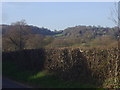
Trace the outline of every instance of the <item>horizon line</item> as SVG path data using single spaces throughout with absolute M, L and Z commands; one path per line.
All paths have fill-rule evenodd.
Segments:
M 68 28 L 70 28 L 79 26 L 83 26 L 90 27 L 88 26 L 92 27 L 96 27 L 107 28 L 114 28 L 118 26 L 113 26 L 109 27 L 111 26 L 107 26 L 95 25 L 86 25 L 78 24 L 80 25 L 67 26 L 66 28 L 62 29 L 55 29 L 53 30 L 47 27 L 36 25 L 31 24 L 27 24 L 28 26 L 32 26 L 40 28 L 45 28 L 51 31 L 53 31 L 58 30 L 56 31 L 64 30 Z M 4 24 L 6 23 L 2 24 L 4 23 L 0 24 L 1 26 L 4 25 L 9 25 L 10 26 L 12 24 Z

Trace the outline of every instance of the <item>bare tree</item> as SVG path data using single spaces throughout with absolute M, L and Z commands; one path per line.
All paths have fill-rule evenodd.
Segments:
M 118 32 L 117 36 L 118 34 L 117 38 L 118 42 L 118 51 L 117 60 L 115 62 L 115 82 L 117 85 L 118 86 L 119 86 L 120 78 L 120 0 L 117 4 L 116 2 L 113 10 L 112 8 L 111 15 L 111 19 L 117 27 Z
M 114 7 L 111 11 L 111 17 L 110 18 L 112 22 L 113 20 L 113 22 L 117 27 L 118 28 L 114 28 L 118 30 L 117 38 L 118 42 L 118 47 L 120 50 L 120 2 L 114 4 Z
M 27 28 L 27 24 L 26 24 L 25 20 L 20 20 L 22 21 L 18 21 L 16 22 L 11 24 L 11 29 L 8 31 L 6 37 L 7 35 L 7 37 L 10 41 L 15 47 L 15 48 L 19 50 L 23 50 L 24 49 L 25 41 L 25 35 L 29 32 L 29 28 Z

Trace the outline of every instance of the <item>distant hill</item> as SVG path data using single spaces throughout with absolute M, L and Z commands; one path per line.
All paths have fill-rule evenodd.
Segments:
M 112 46 L 116 46 L 116 45 L 118 34 L 120 34 L 119 30 L 115 27 L 113 28 L 105 27 L 107 28 L 103 27 L 97 26 L 99 27 L 93 26 L 81 26 L 69 27 L 63 30 L 57 31 L 52 31 L 46 28 L 40 28 L 36 26 L 26 25 L 27 26 L 23 26 L 32 33 L 31 34 L 35 35 L 42 35 L 47 37 L 45 38 L 43 38 L 45 43 L 48 43 L 50 40 L 50 43 L 46 45 L 49 47 L 60 47 L 77 46 L 83 46 L 87 47 L 92 46 L 107 46 L 111 45 Z M 13 27 L 15 26 L 12 25 L 0 25 L 1 28 L 2 26 L 2 34 L 4 38 L 4 35 L 6 35 L 7 31 L 14 29 Z M 34 39 L 40 41 L 38 42 L 42 41 L 40 37 L 38 38 L 38 36 L 35 36 L 31 38 L 31 36 L 29 37 L 32 39 Z M 46 36 L 51 36 L 49 37 Z M 36 43 L 38 43 L 37 41 Z
M 80 38 L 81 39 L 87 40 L 90 39 L 88 40 L 94 39 L 98 37 L 101 37 L 106 36 L 106 35 L 111 37 L 117 39 L 117 37 L 120 32 L 115 28 L 107 28 L 109 27 L 105 28 L 103 27 L 87 26 L 79 26 L 81 25 L 73 27 L 69 27 L 63 30 L 57 31 L 52 31 L 48 29 L 43 27 L 41 28 L 40 28 L 36 26 L 28 25 L 24 27 L 30 28 L 29 29 L 32 34 L 36 34 L 47 35 L 54 36 L 56 38 L 76 39 Z M 12 30 L 10 29 L 15 26 L 10 25 L 0 25 L 0 29 L 2 26 L 2 35 L 4 35 L 7 31 Z
M 76 38 L 91 39 L 95 39 L 97 37 L 101 37 L 106 35 L 112 37 L 116 39 L 119 33 L 117 29 L 115 28 L 106 28 L 102 27 L 88 26 L 79 26 L 81 25 L 73 27 L 69 27 L 63 30 L 59 31 L 52 31 L 48 29 L 43 27 L 41 28 L 40 28 L 36 26 L 28 25 L 24 27 L 28 27 L 29 29 L 32 33 L 33 34 L 49 35 L 61 38 L 70 38 L 68 39 L 72 38 L 70 39 Z M 0 25 L 0 29 L 2 26 L 2 32 L 3 36 L 9 29 L 10 31 L 12 26 L 13 27 L 12 25 Z
M 98 27 L 92 26 L 94 27 L 90 26 L 77 26 L 73 27 L 70 27 L 64 30 L 63 31 L 62 35 L 63 33 L 63 37 L 70 38 L 81 38 L 92 39 L 96 39 L 94 38 L 99 37 L 106 36 L 104 35 L 110 36 L 114 38 L 117 38 L 118 34 L 118 29 L 116 28 L 108 28 Z
M 47 35 L 53 35 L 61 33 L 59 32 L 54 32 L 48 29 L 43 27 L 41 28 L 34 26 L 33 26 L 28 25 L 24 27 L 30 28 L 29 29 L 32 34 L 36 34 Z M 1 28 L 2 26 L 2 35 L 4 35 L 8 30 L 12 30 L 10 29 L 15 26 L 10 25 L 0 25 Z
M 57 36 L 53 42 L 52 45 L 52 46 L 56 45 L 54 46 L 58 47 L 61 46 L 59 47 L 74 46 L 88 46 L 86 47 L 93 46 L 116 46 L 116 45 L 118 34 L 120 34 L 120 33 L 116 27 L 112 28 L 105 27 L 107 28 L 102 27 L 88 26 L 82 26 L 78 25 L 80 26 L 70 27 L 69 27 L 64 30 L 62 31 L 64 32 L 60 32 L 62 33 L 55 36 Z

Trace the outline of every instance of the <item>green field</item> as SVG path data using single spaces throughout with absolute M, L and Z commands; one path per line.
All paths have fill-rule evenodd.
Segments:
M 64 35 L 62 34 L 58 34 L 54 35 L 54 36 L 58 37 Z

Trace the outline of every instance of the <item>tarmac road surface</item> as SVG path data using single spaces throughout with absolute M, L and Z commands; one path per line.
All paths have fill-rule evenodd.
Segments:
M 30 88 L 28 87 L 23 85 L 9 79 L 3 77 L 2 80 L 2 86 L 3 90 L 5 88 Z

